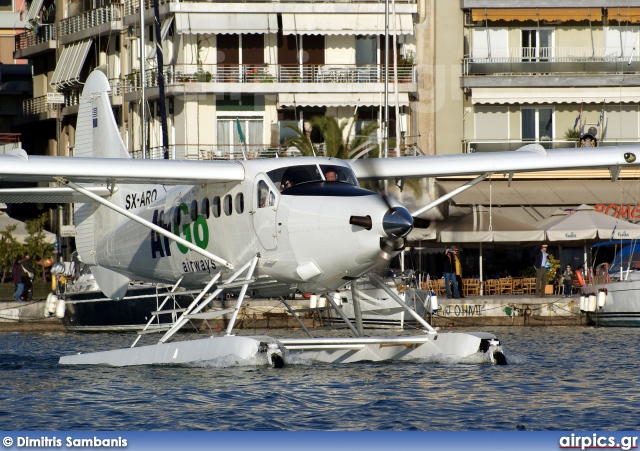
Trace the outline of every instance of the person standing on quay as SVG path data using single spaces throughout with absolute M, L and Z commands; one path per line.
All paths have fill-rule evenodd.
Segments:
M 563 293 L 564 297 L 568 297 L 571 296 L 572 292 L 574 273 L 572 269 L 571 265 L 567 265 L 565 270 L 562 276 L 564 286 Z
M 14 283 L 16 287 L 16 291 L 14 292 L 13 296 L 16 301 L 22 301 L 22 296 L 24 289 L 24 285 L 22 281 L 22 270 L 20 264 L 20 259 L 16 258 L 14 261 L 12 274 Z
M 457 246 L 453 246 L 453 255 L 455 263 L 455 276 L 460 296 L 460 298 L 465 298 L 463 292 L 462 269 L 462 265 L 459 257 L 458 250 Z
M 25 253 L 23 259 L 20 263 L 21 268 L 22 272 L 22 282 L 24 285 L 24 290 L 22 294 L 22 300 L 26 301 L 30 301 L 32 297 L 32 284 L 34 276 L 34 271 L 31 262 L 29 253 Z
M 445 288 L 448 300 L 452 297 L 452 291 L 451 293 L 450 282 L 453 287 L 453 298 L 459 298 L 459 293 L 455 275 L 455 262 L 454 253 L 452 247 L 445 250 L 445 255 L 443 261 L 443 273 L 445 281 Z
M 536 297 L 545 297 L 545 289 L 547 282 L 547 265 L 548 261 L 547 256 L 547 244 L 542 244 L 541 249 L 536 255 L 534 262 L 534 266 L 536 270 Z

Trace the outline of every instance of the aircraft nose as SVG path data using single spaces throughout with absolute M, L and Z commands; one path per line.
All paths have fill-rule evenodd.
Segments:
M 390 236 L 399 237 L 406 236 L 413 228 L 413 218 L 406 208 L 400 207 L 391 207 L 384 216 L 382 222 L 384 231 Z

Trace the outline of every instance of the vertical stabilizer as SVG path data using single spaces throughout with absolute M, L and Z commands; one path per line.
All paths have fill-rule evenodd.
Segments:
M 83 89 L 78 114 L 76 132 L 76 142 L 74 150 L 74 156 L 83 157 L 110 158 L 129 158 L 130 156 L 125 146 L 115 121 L 109 98 L 110 86 L 107 78 L 103 72 L 95 70 L 88 77 Z
M 110 86 L 107 78 L 103 72 L 96 70 L 90 74 L 85 83 L 80 102 L 77 120 L 74 157 L 115 158 L 130 158 L 115 121 L 109 98 Z M 128 277 L 108 269 L 95 267 L 96 263 L 95 259 L 96 249 L 104 234 L 112 231 L 120 219 L 118 214 L 103 206 L 90 202 L 83 204 L 77 203 L 74 207 L 77 232 L 76 248 L 83 262 L 93 266 L 92 271 L 99 287 L 108 296 L 115 299 L 123 297 L 129 282 Z M 117 192 L 110 200 L 119 195 Z

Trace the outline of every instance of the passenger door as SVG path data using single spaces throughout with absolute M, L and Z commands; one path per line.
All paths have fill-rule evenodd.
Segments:
M 277 248 L 277 226 L 276 222 L 277 206 L 278 197 L 264 175 L 259 175 L 256 179 L 254 187 L 253 212 L 253 226 L 260 242 L 265 249 L 271 250 Z

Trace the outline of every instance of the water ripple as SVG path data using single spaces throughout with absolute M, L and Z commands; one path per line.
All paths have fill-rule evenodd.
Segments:
M 6 430 L 287 430 L 582 430 L 592 428 L 600 430 L 637 430 L 640 426 L 636 413 L 640 400 L 638 362 L 640 352 L 635 344 L 640 337 L 640 329 L 601 329 L 570 327 L 535 328 L 511 327 L 492 330 L 501 340 L 509 365 L 496 367 L 477 357 L 460 361 L 441 358 L 418 362 L 331 365 L 297 362 L 282 369 L 250 366 L 228 367 L 220 362 L 193 366 L 155 366 L 128 368 L 60 366 L 57 362 L 60 355 L 124 347 L 131 345 L 132 336 L 128 334 L 0 333 L 0 400 L 0 417 Z

